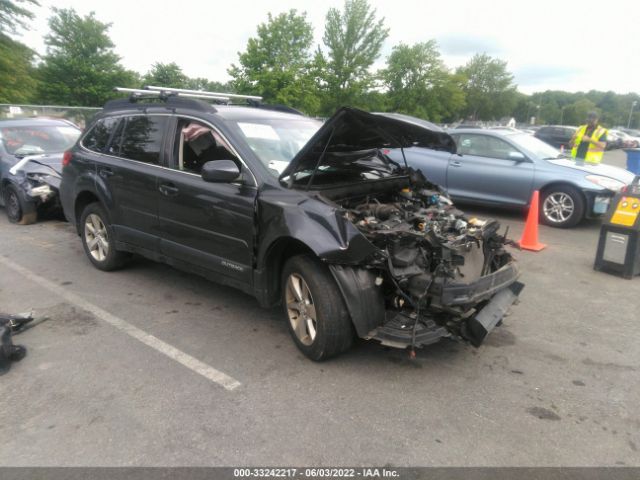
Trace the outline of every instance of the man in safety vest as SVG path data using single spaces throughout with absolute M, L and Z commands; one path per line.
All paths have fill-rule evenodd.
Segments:
M 607 130 L 598 124 L 599 115 L 595 112 L 590 112 L 587 117 L 587 124 L 580 126 L 572 138 L 570 144 L 573 145 L 571 152 L 571 156 L 578 162 L 584 162 L 590 164 L 598 164 L 601 162 L 606 145 L 607 139 Z

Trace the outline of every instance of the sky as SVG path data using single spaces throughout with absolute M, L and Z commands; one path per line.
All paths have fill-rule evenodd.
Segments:
M 476 53 L 485 53 L 506 60 L 520 91 L 528 94 L 549 89 L 570 91 L 611 90 L 619 93 L 640 92 L 640 0 L 583 1 L 541 0 L 518 1 L 458 0 L 451 1 L 369 0 L 390 31 L 379 59 L 373 69 L 382 67 L 393 46 L 399 43 L 411 44 L 436 39 L 445 64 L 452 69 L 467 62 Z M 307 19 L 313 25 L 316 45 L 321 45 L 326 13 L 330 7 L 343 7 L 343 0 L 231 0 L 182 0 L 178 2 L 161 0 L 40 0 L 41 7 L 32 9 L 37 16 L 31 23 L 31 30 L 22 34 L 20 39 L 41 54 L 45 53 L 44 35 L 48 32 L 47 20 L 53 7 L 72 7 L 82 15 L 93 11 L 100 21 L 111 23 L 110 35 L 125 67 L 145 74 L 155 62 L 176 62 L 188 76 L 220 81 L 228 80 L 227 68 L 238 59 L 238 52 L 244 50 L 248 39 L 256 34 L 257 25 L 267 20 L 268 13 L 277 14 L 293 8 L 307 13 Z

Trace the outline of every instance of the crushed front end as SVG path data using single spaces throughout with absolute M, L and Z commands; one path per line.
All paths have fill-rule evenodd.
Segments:
M 310 207 L 308 216 L 332 233 L 327 242 L 314 250 L 328 265 L 340 289 L 358 336 L 378 340 L 386 345 L 400 348 L 425 346 L 446 337 L 464 340 L 478 346 L 504 316 L 523 288 L 516 263 L 507 249 L 507 231 L 500 235 L 498 222 L 468 218 L 454 206 L 443 190 L 428 181 L 423 174 L 408 167 L 404 153 L 405 148 L 421 148 L 455 154 L 456 146 L 452 137 L 437 126 L 423 120 L 395 114 L 373 114 L 350 108 L 342 108 L 330 118 L 292 160 L 279 177 L 282 185 L 295 190 L 305 190 L 333 209 L 330 215 L 320 215 Z M 394 161 L 388 154 L 393 149 L 400 150 L 404 165 Z M 306 238 L 310 235 L 304 230 L 299 238 Z M 309 244 L 316 245 L 316 239 L 309 239 Z
M 58 194 L 61 181 L 61 156 L 57 155 L 43 155 L 35 157 L 26 157 L 22 159 L 11 168 L 8 173 L 7 179 L 22 191 L 25 200 L 34 204 L 36 208 L 42 206 L 53 208 L 59 208 Z
M 494 220 L 484 221 L 467 217 L 452 205 L 449 199 L 434 185 L 427 182 L 419 172 L 413 172 L 410 185 L 397 191 L 344 198 L 338 202 L 344 210 L 347 218 L 378 250 L 366 260 L 364 267 L 375 276 L 374 282 L 384 297 L 384 321 L 365 335 L 386 345 L 400 348 L 425 346 L 446 337 L 465 340 L 478 347 L 487 335 L 500 321 L 517 298 L 524 285 L 518 281 L 519 270 L 511 254 L 506 250 L 507 238 L 499 233 L 500 224 Z

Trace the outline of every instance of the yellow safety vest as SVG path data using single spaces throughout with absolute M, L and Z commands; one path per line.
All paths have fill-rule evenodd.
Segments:
M 590 142 L 589 141 L 588 149 L 584 160 L 586 163 L 599 164 L 603 158 L 604 149 Z M 572 158 L 576 159 L 577 155 L 578 149 L 582 141 L 583 136 L 586 135 L 587 125 L 582 125 L 577 131 L 576 136 L 576 140 L 574 143 L 571 153 Z M 598 125 L 590 137 L 597 142 L 607 131 L 605 128 Z

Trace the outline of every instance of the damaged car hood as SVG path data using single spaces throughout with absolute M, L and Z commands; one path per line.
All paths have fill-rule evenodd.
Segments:
M 24 157 L 14 164 L 10 169 L 10 173 L 14 175 L 21 171 L 28 173 L 56 174 L 60 176 L 62 172 L 62 160 L 63 154 L 49 154 L 45 155 L 32 155 Z
M 14 177 L 21 178 L 20 182 L 29 179 L 35 180 L 36 182 L 49 185 L 55 189 L 59 189 L 61 181 L 62 169 L 62 160 L 63 154 L 45 154 L 43 155 L 33 155 L 24 157 L 17 162 L 9 169 L 9 173 Z M 25 185 L 29 184 L 28 181 Z
M 375 114 L 349 107 L 345 107 L 338 110 L 318 131 L 290 162 L 288 166 L 280 175 L 281 180 L 300 172 L 311 172 L 323 166 L 348 166 L 355 163 L 369 162 L 369 166 L 375 169 L 388 167 L 388 161 L 381 161 L 380 155 L 362 155 L 361 152 L 384 149 L 418 147 L 447 151 L 453 153 L 457 150 L 453 137 L 438 127 L 428 122 L 418 123 L 398 114 Z M 350 152 L 359 152 L 359 155 L 349 155 Z

